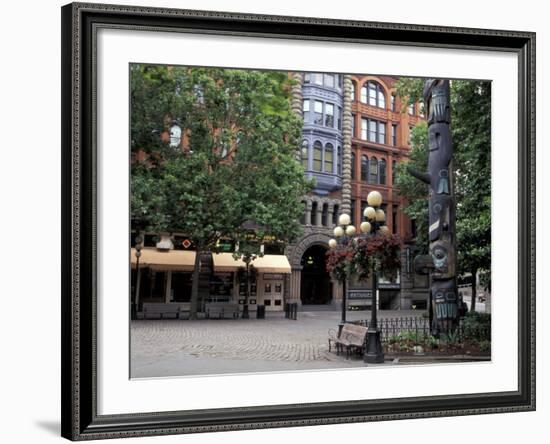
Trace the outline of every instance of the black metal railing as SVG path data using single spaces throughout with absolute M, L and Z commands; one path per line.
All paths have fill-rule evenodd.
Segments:
M 431 331 L 429 319 L 422 317 L 405 317 L 401 318 L 386 318 L 378 319 L 377 326 L 381 332 L 381 338 L 382 342 L 388 342 L 400 336 L 406 336 L 418 339 L 424 338 L 431 335 Z M 469 325 L 464 326 L 462 321 L 456 330 L 451 333 L 455 340 L 461 342 L 468 339 L 487 340 L 491 340 L 491 330 L 490 325 L 473 326 Z M 350 323 L 370 327 L 371 320 L 358 320 Z

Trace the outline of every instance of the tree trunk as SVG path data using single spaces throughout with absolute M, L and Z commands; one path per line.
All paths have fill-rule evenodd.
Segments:
M 476 311 L 477 289 L 477 269 L 473 269 L 475 270 L 472 270 L 472 293 L 471 300 L 470 309 L 471 313 Z
M 200 274 L 200 254 L 202 250 L 200 244 L 197 249 L 196 254 L 193 272 L 192 279 L 192 288 L 190 304 L 190 312 L 189 319 L 193 320 L 197 319 L 198 305 L 199 276 Z

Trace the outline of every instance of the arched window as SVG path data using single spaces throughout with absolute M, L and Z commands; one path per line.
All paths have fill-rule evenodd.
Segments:
M 386 183 L 386 161 L 383 159 L 381 159 L 379 163 L 379 183 L 383 185 L 387 184 Z
M 375 157 L 371 157 L 369 164 L 370 164 L 370 182 L 375 184 L 378 183 L 378 162 L 376 158 Z
M 334 225 L 338 225 L 339 207 L 339 205 L 334 205 L 332 216 L 332 224 Z
M 300 223 L 303 225 L 307 224 L 306 223 L 306 202 L 302 201 L 301 203 L 303 208 L 303 211 L 300 217 Z
M 321 225 L 324 226 L 328 226 L 328 204 L 326 203 L 324 203 L 322 207 L 322 216 Z
M 372 81 L 367 81 L 368 97 L 368 105 L 374 106 L 382 108 L 386 108 L 385 99 L 385 95 L 382 86 L 378 82 Z
M 325 153 L 324 168 L 324 172 L 331 173 L 333 173 L 334 151 L 333 145 L 329 143 L 328 142 L 325 146 Z
M 355 179 L 355 153 L 352 152 L 351 155 L 351 179 Z
M 313 170 L 316 171 L 322 171 L 322 145 L 320 141 L 315 141 L 313 147 Z
M 362 155 L 364 156 L 361 156 L 361 181 L 367 182 L 369 173 L 368 166 L 368 159 L 366 155 Z
M 308 167 L 308 159 L 309 143 L 306 139 L 302 141 L 301 154 L 301 161 L 303 166 L 307 171 Z
M 365 104 L 368 103 L 368 96 L 366 84 L 361 87 L 360 101 Z
M 312 203 L 311 210 L 311 216 L 310 225 L 316 225 L 317 219 L 317 213 L 318 205 L 317 201 L 313 201 Z

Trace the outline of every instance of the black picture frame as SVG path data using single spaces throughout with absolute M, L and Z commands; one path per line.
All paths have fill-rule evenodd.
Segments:
M 92 4 L 73 3 L 62 7 L 62 344 L 62 436 L 71 440 L 80 440 L 339 423 L 526 411 L 535 409 L 535 33 L 484 29 L 455 28 L 418 25 L 349 21 L 329 19 L 277 16 Z M 519 137 L 518 141 L 519 183 L 518 332 L 518 390 L 507 392 L 351 401 L 128 414 L 102 416 L 97 414 L 96 349 L 96 235 L 95 90 L 95 34 L 97 27 L 156 30 L 328 41 L 512 52 L 517 55 L 519 70 Z

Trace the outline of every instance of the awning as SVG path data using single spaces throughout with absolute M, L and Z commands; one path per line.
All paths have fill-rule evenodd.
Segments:
M 140 262 L 140 266 L 147 266 L 156 271 L 166 271 L 170 270 L 175 271 L 193 271 L 194 267 L 196 252 L 192 251 L 176 250 L 160 251 L 156 249 L 149 249 L 145 248 L 141 250 Z M 131 248 L 131 260 L 132 268 L 136 268 L 136 252 L 135 248 Z
M 267 273 L 291 273 L 291 268 L 287 258 L 285 255 L 265 255 L 262 257 L 258 257 L 250 263 L 260 272 Z M 235 271 L 240 267 L 246 267 L 245 263 L 241 260 L 235 260 L 232 255 L 232 253 L 213 253 L 212 255 L 214 266 L 214 271 L 224 272 Z

